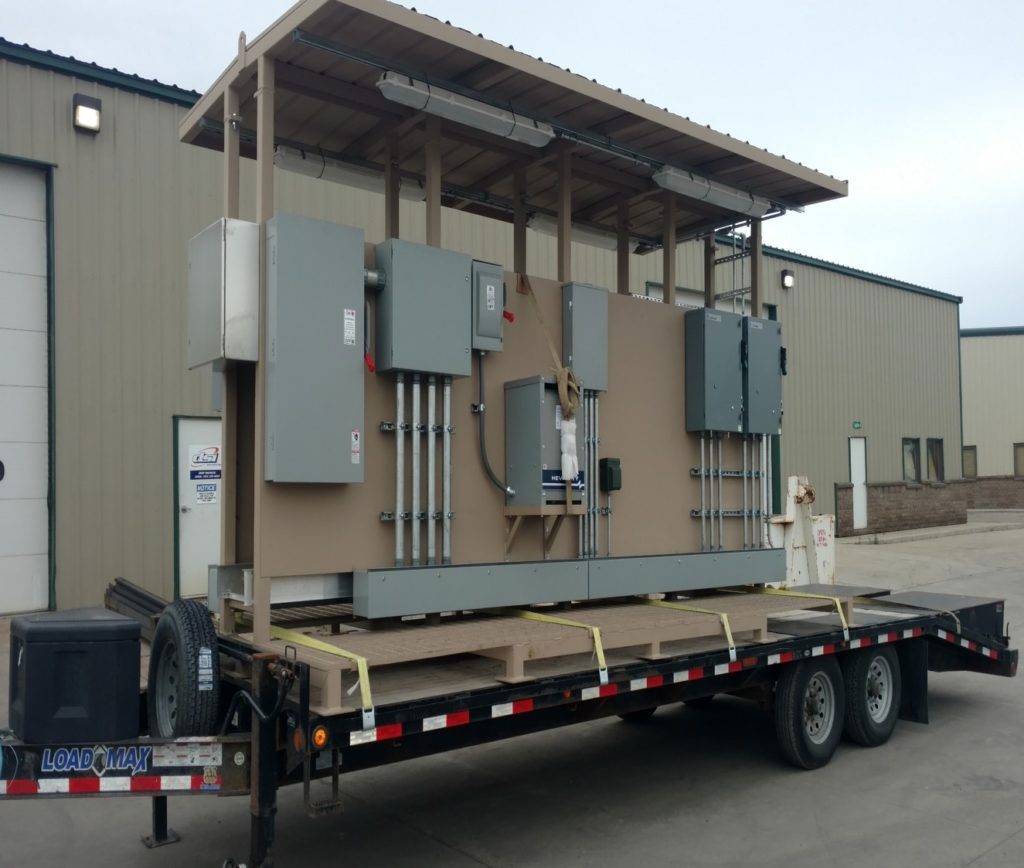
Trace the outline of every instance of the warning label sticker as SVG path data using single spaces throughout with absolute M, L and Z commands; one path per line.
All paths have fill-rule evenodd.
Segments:
M 354 346 L 356 343 L 356 311 L 353 309 L 344 309 L 343 343 L 347 346 Z
M 212 504 L 217 502 L 217 492 L 218 484 L 215 482 L 196 483 L 196 502 L 199 504 Z
M 361 434 L 360 429 L 352 429 L 351 434 L 351 464 L 360 464 L 361 460 Z

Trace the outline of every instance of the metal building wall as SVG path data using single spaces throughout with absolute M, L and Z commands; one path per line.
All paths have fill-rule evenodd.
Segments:
M 965 336 L 960 339 L 963 374 L 963 399 L 964 443 L 977 446 L 977 471 L 979 476 L 1013 475 L 1014 471 L 1013 445 L 1024 442 L 1024 388 L 1021 384 L 1021 373 L 1024 369 L 1024 334 L 995 336 Z

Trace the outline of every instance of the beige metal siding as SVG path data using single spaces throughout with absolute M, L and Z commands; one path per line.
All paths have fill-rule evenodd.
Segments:
M 964 444 L 977 446 L 977 471 L 979 476 L 1010 475 L 1014 473 L 1014 443 L 1024 443 L 1024 388 L 1021 377 L 1024 366 L 1024 335 L 961 337 L 961 351 L 963 371 Z

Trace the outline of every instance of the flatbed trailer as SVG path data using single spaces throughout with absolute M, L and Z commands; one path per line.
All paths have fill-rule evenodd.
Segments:
M 828 762 L 842 727 L 844 689 L 836 690 L 829 713 L 834 717 L 818 754 L 802 751 L 823 733 L 817 705 L 811 714 L 816 681 L 831 669 L 854 678 L 858 661 L 897 660 L 888 698 L 892 718 L 928 723 L 927 672 L 964 670 L 1007 677 L 1016 675 L 1018 655 L 1005 632 L 1002 601 L 922 592 L 899 592 L 834 586 L 800 589 L 849 597 L 856 622 L 848 625 L 838 611 L 796 613 L 771 619 L 769 637 L 757 643 L 736 642 L 731 648 L 720 640 L 694 644 L 702 647 L 649 660 L 618 661 L 530 679 L 431 694 L 325 715 L 311 706 L 310 667 L 290 645 L 283 655 L 269 654 L 241 636 L 218 634 L 221 735 L 167 740 L 147 737 L 105 745 L 31 745 L 6 734 L 1 743 L 0 799 L 141 796 L 153 799 L 153 829 L 143 840 L 150 847 L 178 840 L 168 825 L 167 795 L 250 796 L 251 838 L 248 866 L 271 866 L 277 793 L 281 787 L 302 784 L 307 811 L 314 816 L 340 808 L 340 776 L 362 769 L 615 715 L 639 723 L 662 705 L 730 694 L 756 700 L 773 709 L 782 752 L 799 767 L 812 768 Z M 149 638 L 161 614 L 159 602 L 123 583 L 108 592 L 108 604 L 138 618 Z M 330 779 L 330 796 L 315 798 L 312 781 Z M 437 672 L 448 663 L 435 661 L 425 664 Z M 853 708 L 845 713 L 848 736 Z

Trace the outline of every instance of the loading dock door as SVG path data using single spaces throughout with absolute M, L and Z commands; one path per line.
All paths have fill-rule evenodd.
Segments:
M 48 451 L 47 265 L 46 181 L 43 171 L 0 163 L 0 614 L 43 609 L 48 606 L 49 517 L 47 502 L 49 476 Z

